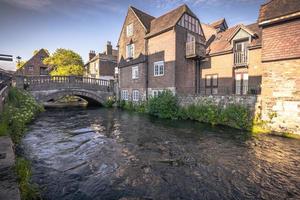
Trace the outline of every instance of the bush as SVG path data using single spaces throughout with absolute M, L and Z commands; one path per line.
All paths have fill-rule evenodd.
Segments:
M 163 91 L 162 93 L 155 97 L 150 98 L 148 101 L 148 111 L 150 115 L 156 116 L 160 118 L 165 118 L 176 119 L 177 117 L 178 110 L 179 106 L 178 105 L 176 95 L 175 97 L 171 91 Z
M 147 113 L 147 102 L 141 101 L 143 102 L 138 102 L 126 101 L 122 100 L 118 102 L 118 107 L 125 110 L 137 112 L 142 113 Z
M 7 102 L 4 107 L 4 111 L 1 115 L 0 130 L 0 135 L 7 135 L 9 134 L 14 142 L 17 143 L 19 142 L 22 136 L 25 131 L 26 125 L 33 120 L 36 115 L 42 111 L 43 111 L 43 107 L 35 101 L 35 100 L 30 94 L 25 91 L 14 88 L 11 88 L 8 95 Z
M 105 101 L 104 106 L 108 108 L 114 107 L 113 106 L 114 102 L 115 104 L 115 99 L 113 98 L 109 98 Z
M 222 110 L 220 117 L 220 123 L 234 128 L 241 129 L 250 130 L 252 125 L 252 115 L 250 111 L 247 107 L 241 105 L 237 105 L 231 104 L 232 105 L 228 105 L 225 109 Z
M 251 128 L 251 124 L 252 120 L 251 113 L 249 109 L 243 106 L 239 105 L 229 105 L 225 108 L 213 104 L 209 103 L 204 103 L 195 105 L 191 105 L 185 108 L 181 108 L 178 113 L 178 117 L 182 119 L 188 119 L 195 120 L 200 122 L 209 123 L 213 125 L 220 124 L 228 126 L 239 129 L 244 129 L 248 130 Z

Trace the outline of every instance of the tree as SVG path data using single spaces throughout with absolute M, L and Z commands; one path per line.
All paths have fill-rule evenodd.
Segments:
M 20 61 L 18 62 L 17 63 L 16 68 L 19 69 L 22 67 L 23 67 L 23 65 L 27 62 L 25 61 Z
M 77 75 L 82 76 L 84 71 L 83 65 L 84 67 L 83 61 L 80 55 L 71 50 L 70 50 L 59 48 L 54 52 L 52 56 L 49 57 L 44 59 L 43 63 L 52 67 L 52 71 L 49 73 L 53 76 L 62 76 Z

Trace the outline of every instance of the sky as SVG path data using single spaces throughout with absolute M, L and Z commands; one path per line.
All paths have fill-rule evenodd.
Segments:
M 225 17 L 229 27 L 241 23 L 248 24 L 256 22 L 260 5 L 267 0 L 0 0 L 0 54 L 9 54 L 15 56 L 21 56 L 24 61 L 30 59 L 34 50 L 42 48 L 46 48 L 52 53 L 58 48 L 63 48 L 70 49 L 80 54 L 86 63 L 89 51 L 92 50 L 99 52 L 103 52 L 107 41 L 111 41 L 115 48 L 129 5 L 133 6 L 155 17 L 159 16 L 183 4 L 187 4 L 203 23 L 210 23 L 220 18 Z M 12 63 L 0 61 L 0 68 L 15 69 L 15 61 Z

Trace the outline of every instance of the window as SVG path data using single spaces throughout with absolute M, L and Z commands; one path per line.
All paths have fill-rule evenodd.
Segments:
M 135 101 L 139 101 L 139 90 L 133 90 L 132 98 L 133 96 L 132 100 Z
M 155 62 L 154 65 L 154 76 L 163 76 L 164 74 L 164 62 L 162 61 L 158 61 L 160 62 Z
M 155 97 L 156 97 L 164 91 L 162 90 L 152 90 L 152 96 Z
M 235 42 L 234 49 L 234 64 L 237 65 L 243 65 L 247 64 L 248 60 L 248 40 L 244 41 Z
M 132 67 L 132 79 L 138 79 L 139 75 L 138 68 L 138 66 L 134 66 L 136 67 Z
M 201 35 L 203 35 L 200 27 L 199 22 L 197 19 L 186 14 L 184 15 L 183 15 L 181 19 L 178 23 L 180 26 L 184 27 L 189 30 L 193 32 L 197 33 Z
M 214 75 L 206 75 L 205 78 L 205 85 L 206 91 L 205 89 L 206 94 L 218 94 L 218 75 L 216 74 L 212 74 Z
M 28 66 L 28 71 L 34 71 L 34 67 L 32 66 Z
M 128 100 L 128 90 L 122 90 L 121 93 L 121 99 L 124 100 Z
M 242 94 L 244 95 L 248 94 L 248 73 L 238 73 L 236 74 L 235 75 L 235 92 L 237 95 L 241 95 Z
M 134 56 L 134 44 L 129 44 L 128 46 L 127 44 L 126 53 L 126 57 L 129 58 L 133 58 Z
M 127 37 L 129 37 L 133 35 L 133 23 L 132 23 L 128 25 L 127 24 L 126 34 L 127 32 Z

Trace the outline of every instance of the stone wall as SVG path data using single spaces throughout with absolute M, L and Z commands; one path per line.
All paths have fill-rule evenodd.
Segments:
M 225 107 L 228 105 L 233 104 L 237 104 L 242 105 L 247 107 L 253 111 L 253 114 L 259 114 L 261 111 L 261 98 L 260 96 L 250 95 L 209 95 L 211 96 L 205 95 L 191 95 L 187 96 L 178 96 L 179 105 L 185 107 L 189 105 L 203 103 L 212 103 L 216 105 L 221 105 L 219 106 Z
M 289 132 L 296 133 L 300 134 L 300 59 L 293 59 L 291 60 L 287 60 L 271 62 L 267 62 L 263 63 L 264 67 L 264 73 L 262 81 L 262 120 L 271 120 L 271 123 L 268 125 L 274 130 L 280 132 Z

